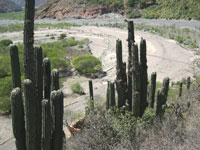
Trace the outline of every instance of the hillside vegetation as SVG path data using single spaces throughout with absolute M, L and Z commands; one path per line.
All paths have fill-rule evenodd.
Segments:
M 20 11 L 23 9 L 18 5 L 12 1 L 10 0 L 0 0 L 0 13 L 4 13 L 11 12 L 16 11 L 14 12 Z

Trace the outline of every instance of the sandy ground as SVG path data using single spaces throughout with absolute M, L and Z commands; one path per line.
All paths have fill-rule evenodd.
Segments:
M 49 29 L 43 30 L 35 31 L 35 43 L 47 42 L 52 41 L 47 35 L 53 34 L 56 38 L 62 33 L 66 33 L 68 37 L 73 36 L 79 39 L 87 38 L 91 41 L 89 45 L 94 56 L 98 57 L 102 60 L 103 70 L 107 72 L 107 76 L 100 79 L 93 80 L 94 93 L 95 97 L 95 102 L 104 102 L 106 93 L 107 81 L 114 81 L 116 77 L 115 72 L 116 68 L 115 64 L 116 62 L 115 45 L 117 39 L 121 39 L 123 44 L 123 57 L 124 61 L 127 61 L 128 55 L 127 41 L 126 40 L 128 35 L 126 30 L 103 27 L 85 26 L 79 27 L 74 27 L 68 30 L 66 29 L 52 30 L 54 29 L 48 30 Z M 191 51 L 185 49 L 177 45 L 175 41 L 163 38 L 159 36 L 148 33 L 138 31 L 134 34 L 136 34 L 136 43 L 139 44 L 141 37 L 147 40 L 148 70 L 149 75 L 153 72 L 157 72 L 158 80 L 161 81 L 164 77 L 168 76 L 171 80 L 176 81 L 188 76 L 192 76 L 192 69 L 191 71 L 193 55 Z M 88 94 L 88 79 L 84 77 L 75 76 L 69 78 L 64 82 L 64 86 L 62 89 L 65 95 L 65 110 L 69 110 L 78 113 L 84 113 L 84 108 L 87 101 L 89 97 Z M 2 118 L 1 116 L 0 120 L 1 120 L 0 124 L 1 128 L 4 123 L 8 125 L 4 128 L 3 132 L 0 128 L 0 150 L 6 150 L 5 147 L 10 150 L 11 150 L 14 145 L 14 139 L 12 138 L 11 121 L 9 118 Z M 0 40 L 3 39 L 10 39 L 14 41 L 14 43 L 21 43 L 23 39 L 23 32 L 15 32 L 13 33 L 9 33 L 1 34 Z M 70 88 L 73 83 L 78 81 L 83 86 L 86 93 L 86 95 L 81 96 L 73 95 Z

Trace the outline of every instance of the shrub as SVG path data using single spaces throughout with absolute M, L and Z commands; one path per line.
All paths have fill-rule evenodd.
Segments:
M 74 64 L 75 69 L 82 73 L 94 73 L 100 70 L 101 70 L 102 65 L 100 60 L 97 58 L 91 55 L 81 55 L 83 56 L 79 56 L 75 58 L 72 61 L 73 66 Z
M 62 40 L 66 38 L 66 34 L 63 33 L 59 35 L 61 36 L 58 37 L 59 40 Z
M 8 47 L 11 43 L 12 44 L 14 43 L 10 40 L 1 40 L 0 43 L 0 54 L 3 53 L 9 52 L 8 51 Z
M 76 94 L 83 95 L 84 93 L 83 87 L 79 84 L 81 83 L 75 82 L 77 83 L 72 84 L 71 89 L 74 94 Z

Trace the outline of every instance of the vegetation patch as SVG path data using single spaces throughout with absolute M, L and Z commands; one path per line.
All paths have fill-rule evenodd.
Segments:
M 77 82 L 71 85 L 71 89 L 74 94 L 78 94 L 81 95 L 85 94 L 83 87 L 81 86 L 79 82 Z
M 79 72 L 87 74 L 88 73 L 96 73 L 96 72 L 101 70 L 102 69 L 102 65 L 100 60 L 94 56 L 90 55 L 81 55 L 83 56 L 79 56 L 73 59 L 72 61 L 73 65 L 78 72 L 79 70 Z
M 14 12 L 4 13 L 0 13 L 0 20 L 23 20 L 24 18 L 24 11 L 19 11 L 21 12 Z

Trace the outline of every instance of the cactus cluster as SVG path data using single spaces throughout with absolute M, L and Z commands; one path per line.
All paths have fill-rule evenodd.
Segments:
M 16 150 L 61 150 L 63 143 L 63 93 L 59 89 L 59 72 L 55 69 L 51 72 L 50 60 L 46 57 L 43 61 L 42 48 L 40 47 L 33 47 L 34 40 L 33 36 L 34 32 L 34 18 L 35 0 L 25 0 L 25 11 L 24 34 L 24 75 L 25 79 L 23 82 L 23 88 L 24 94 L 22 94 L 21 83 L 21 77 L 19 61 L 18 50 L 17 46 L 11 46 L 10 49 L 13 89 L 11 93 L 11 107 L 12 119 L 13 133 L 16 140 Z
M 135 41 L 134 30 L 134 26 L 133 21 L 127 21 L 128 25 L 128 63 L 127 74 L 126 71 L 126 64 L 123 60 L 122 53 L 122 41 L 118 39 L 116 42 L 116 79 L 115 81 L 118 98 L 117 104 L 118 108 L 122 108 L 123 106 L 128 105 L 129 111 L 132 111 L 133 116 L 138 117 L 142 117 L 145 111 L 148 106 L 154 108 L 155 99 L 156 85 L 156 79 L 157 75 L 156 72 L 152 72 L 151 78 L 150 85 L 148 85 L 147 59 L 147 55 L 146 40 L 142 38 L 140 44 L 139 48 Z M 158 91 L 159 94 L 156 100 L 160 100 L 160 96 L 162 100 L 157 103 L 156 107 L 159 107 L 158 112 L 160 108 L 161 109 L 164 104 L 166 104 L 168 92 L 169 84 L 169 78 L 165 78 L 163 82 L 163 89 Z M 106 110 L 110 109 L 115 104 L 114 95 L 115 95 L 114 84 L 108 81 L 107 93 L 106 98 Z

